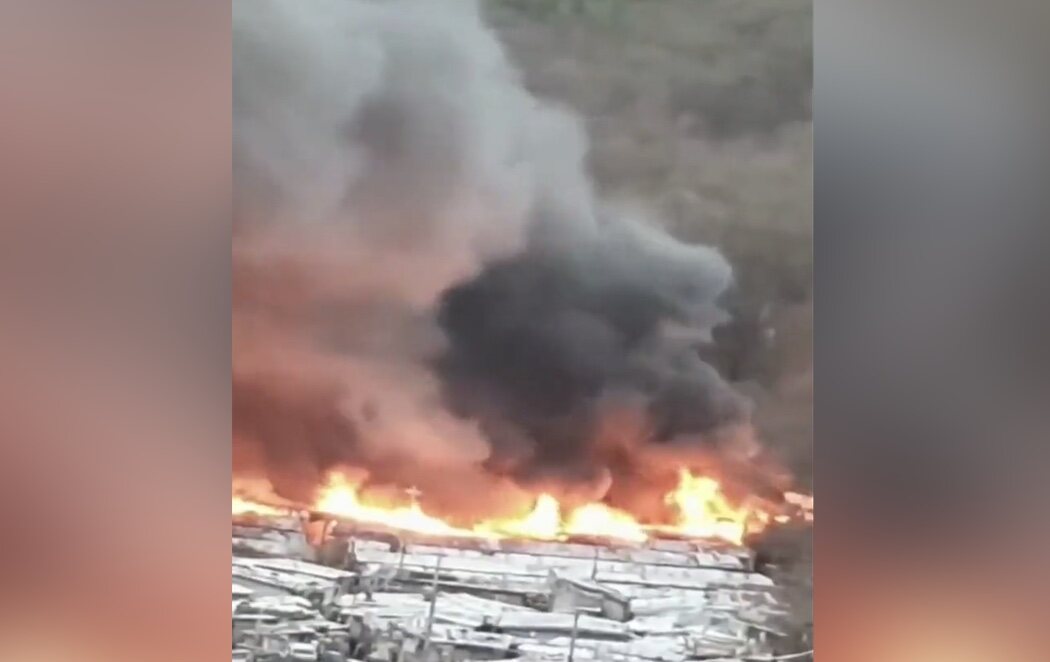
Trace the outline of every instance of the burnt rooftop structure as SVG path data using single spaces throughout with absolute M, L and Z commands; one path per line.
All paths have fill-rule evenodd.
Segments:
M 698 541 L 654 541 L 636 546 L 515 539 L 448 545 L 419 534 L 404 534 L 393 541 L 388 531 L 376 536 L 360 530 L 344 538 L 346 553 L 334 566 L 317 563 L 320 546 L 303 545 L 287 520 L 281 529 L 289 542 L 283 547 L 272 541 L 232 560 L 233 660 L 312 660 L 325 661 L 376 660 L 409 662 L 467 660 L 684 662 L 692 660 L 734 660 L 811 659 L 809 636 L 793 615 L 792 593 L 754 568 L 754 556 L 748 549 Z M 237 528 L 242 550 L 252 525 L 242 523 Z M 260 534 L 273 531 L 259 520 Z

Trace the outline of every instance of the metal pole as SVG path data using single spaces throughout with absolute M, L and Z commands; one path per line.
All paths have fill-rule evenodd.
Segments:
M 436 608 L 438 589 L 439 572 L 441 567 L 443 556 L 438 555 L 435 567 L 432 585 L 431 603 L 429 608 L 426 626 L 423 650 L 425 653 L 429 651 Z
M 569 649 L 568 662 L 574 662 L 574 658 L 575 646 L 578 633 L 578 625 L 581 612 L 577 608 L 574 613 L 574 617 Z

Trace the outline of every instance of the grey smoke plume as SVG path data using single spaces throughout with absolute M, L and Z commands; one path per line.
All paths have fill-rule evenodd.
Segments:
M 378 479 L 415 483 L 450 508 L 476 499 L 477 489 L 499 488 L 512 499 L 517 485 L 536 481 L 613 483 L 638 448 L 704 445 L 747 421 L 747 405 L 695 352 L 721 318 L 715 302 L 732 277 L 727 263 L 712 249 L 679 243 L 655 227 L 605 208 L 595 198 L 584 165 L 587 143 L 576 117 L 529 95 L 472 3 L 398 0 L 234 0 L 234 165 L 237 188 L 234 301 L 234 425 L 236 466 L 265 472 L 289 496 L 301 496 L 326 468 L 346 463 L 366 468 Z M 630 439 L 610 443 L 609 420 L 634 421 L 614 434 Z

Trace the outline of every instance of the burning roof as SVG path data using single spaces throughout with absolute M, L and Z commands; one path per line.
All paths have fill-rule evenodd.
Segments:
M 722 492 L 717 480 L 695 475 L 684 469 L 679 473 L 679 484 L 664 496 L 671 522 L 645 524 L 630 513 L 596 501 L 567 507 L 550 494 L 539 494 L 530 510 L 516 516 L 482 520 L 467 524 L 457 524 L 425 512 L 416 498 L 418 491 L 408 491 L 409 501 L 400 503 L 375 500 L 361 494 L 361 488 L 339 472 L 332 473 L 315 502 L 308 510 L 365 525 L 371 525 L 395 531 L 408 531 L 447 538 L 561 540 L 586 537 L 615 540 L 625 544 L 645 542 L 665 535 L 716 540 L 740 544 L 747 534 L 760 531 L 771 523 L 794 520 L 808 521 L 812 520 L 812 497 L 803 502 L 799 496 L 779 506 L 762 501 L 733 505 Z M 257 503 L 244 496 L 234 495 L 234 515 L 275 515 L 291 512 L 262 501 Z
M 246 628 L 243 643 L 259 653 L 314 659 L 325 647 L 344 656 L 414 641 L 506 657 L 513 643 L 522 659 L 562 659 L 569 640 L 578 659 L 683 660 L 701 650 L 736 654 L 755 644 L 749 630 L 779 607 L 769 580 L 753 572 L 742 541 L 767 527 L 812 520 L 812 499 L 786 491 L 791 485 L 753 434 L 750 402 L 704 360 L 701 350 L 725 316 L 718 305 L 734 274 L 718 250 L 678 240 L 649 218 L 600 199 L 586 169 L 587 141 L 580 119 L 530 93 L 472 3 L 368 2 L 361 0 L 235 0 L 233 12 L 235 228 L 233 254 L 233 369 L 235 581 L 241 587 L 233 612 Z M 352 573 L 267 557 L 306 557 L 323 544 L 323 558 L 355 564 Z M 495 623 L 478 622 L 480 612 L 498 615 Z

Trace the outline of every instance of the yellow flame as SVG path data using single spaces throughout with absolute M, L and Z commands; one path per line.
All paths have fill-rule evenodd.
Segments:
M 402 505 L 379 503 L 360 494 L 360 483 L 338 472 L 330 473 L 314 507 L 317 511 L 361 522 L 430 535 L 488 538 L 523 537 L 548 540 L 562 539 L 570 535 L 598 536 L 644 543 L 653 533 L 671 533 L 692 538 L 719 539 L 740 544 L 747 533 L 759 531 L 772 523 L 786 524 L 795 518 L 783 512 L 766 511 L 747 504 L 735 505 L 725 496 L 717 480 L 681 469 L 677 486 L 664 498 L 674 515 L 673 524 L 644 525 L 631 513 L 597 502 L 588 503 L 566 510 L 552 494 L 539 494 L 531 510 L 516 517 L 487 520 L 466 528 L 453 525 L 439 517 L 426 513 L 415 498 Z M 281 509 L 233 496 L 233 515 L 251 513 L 267 516 L 287 514 Z M 805 521 L 812 522 L 812 496 L 788 492 L 784 500 L 801 511 Z
M 438 518 L 425 514 L 414 498 L 408 506 L 395 506 L 391 507 L 367 504 L 362 502 L 358 494 L 359 486 L 351 482 L 342 473 L 332 472 L 329 477 L 316 506 L 317 510 L 331 514 L 348 518 L 359 522 L 385 525 L 390 527 L 432 535 L 474 535 L 472 531 L 455 527 Z
M 232 513 L 234 516 L 251 514 L 265 516 L 280 516 L 286 514 L 281 509 L 251 501 L 235 495 L 232 498 Z
M 574 510 L 570 515 L 565 525 L 565 533 L 583 535 L 603 536 L 625 540 L 642 542 L 648 539 L 648 535 L 639 522 L 629 513 L 615 509 L 600 503 L 590 503 Z
M 549 540 L 558 538 L 561 533 L 561 507 L 559 502 L 552 496 L 548 494 L 540 494 L 533 509 L 527 514 L 520 518 L 514 518 L 493 520 L 481 523 L 475 529 L 478 533 L 492 535 L 498 537 L 507 535 Z
M 720 484 L 714 479 L 704 476 L 696 476 L 686 469 L 680 469 L 678 487 L 666 496 L 665 501 L 676 510 L 678 519 L 674 528 L 681 534 L 701 538 L 717 538 L 737 543 L 741 543 L 747 531 L 748 520 L 752 518 L 752 512 L 747 507 L 734 507 L 722 493 Z

